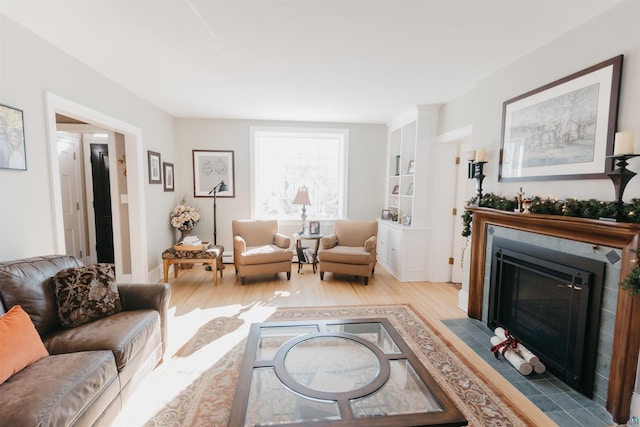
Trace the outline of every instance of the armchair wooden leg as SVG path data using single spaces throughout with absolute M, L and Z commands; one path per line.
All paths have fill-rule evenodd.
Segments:
M 368 277 L 364 277 L 364 284 L 365 286 L 368 285 L 368 279 L 369 279 Z
M 290 280 L 291 274 L 290 270 L 289 272 L 286 272 L 287 280 Z
M 241 277 L 241 284 L 244 286 L 246 283 L 246 279 L 245 277 Z
M 323 280 L 324 278 L 324 272 L 322 271 L 319 272 L 320 276 L 320 279 Z

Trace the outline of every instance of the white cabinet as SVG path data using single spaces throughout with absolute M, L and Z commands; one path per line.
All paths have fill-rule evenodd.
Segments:
M 379 220 L 378 259 L 381 265 L 401 281 L 417 281 L 432 280 L 436 277 L 431 274 L 433 261 L 432 255 L 438 250 L 438 243 L 430 241 L 429 236 L 437 224 L 433 217 L 431 208 L 435 184 L 439 185 L 433 176 L 434 164 L 433 154 L 437 127 L 439 106 L 418 106 L 415 110 L 397 119 L 389 125 L 388 153 L 386 189 L 387 208 L 394 220 Z

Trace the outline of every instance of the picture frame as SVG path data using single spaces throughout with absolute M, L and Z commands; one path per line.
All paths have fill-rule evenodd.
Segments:
M 410 160 L 408 166 L 407 174 L 411 175 L 415 173 L 415 162 L 414 160 Z
M 24 115 L 22 110 L 8 106 L 0 104 L 0 169 L 23 170 L 27 170 L 26 159 L 26 151 L 24 131 Z
M 411 226 L 412 220 L 412 216 L 410 215 L 405 215 L 403 219 L 402 224 L 404 226 Z
M 161 155 L 160 153 L 148 150 L 148 166 L 149 184 L 159 184 L 162 182 L 161 161 Z
M 313 235 L 321 234 L 320 233 L 320 222 L 318 221 L 310 221 L 309 224 L 309 233 Z
M 605 157 L 613 153 L 613 145 L 616 128 L 623 56 L 620 55 L 504 102 L 498 180 L 505 182 L 607 178 L 606 173 L 613 170 L 613 160 Z
M 234 150 L 192 150 L 193 162 L 193 173 L 194 197 L 214 197 L 212 190 L 222 181 L 227 185 L 228 190 L 216 192 L 216 198 L 235 198 Z
M 391 194 L 399 194 L 399 185 L 394 185 L 393 189 L 392 190 Z
M 384 220 L 392 220 L 392 217 L 389 209 L 382 209 L 381 215 L 381 219 Z
M 171 163 L 163 162 L 163 172 L 164 192 L 172 192 L 175 190 L 174 185 L 174 165 Z

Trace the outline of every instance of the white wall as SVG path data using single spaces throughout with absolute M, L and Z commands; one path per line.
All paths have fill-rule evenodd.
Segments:
M 571 180 L 548 182 L 497 183 L 503 101 L 507 100 L 618 55 L 624 54 L 618 126 L 618 130 L 633 131 L 636 137 L 636 153 L 640 151 L 640 41 L 640 1 L 628 0 L 513 63 L 479 81 L 473 91 L 446 104 L 441 111 L 440 134 L 445 133 L 472 123 L 474 146 L 486 149 L 489 163 L 485 167 L 484 191 L 514 196 L 521 185 L 527 195 L 552 196 L 560 198 L 574 197 L 581 199 L 597 198 L 603 200 L 614 200 L 614 190 L 610 179 L 594 180 Z M 640 178 L 635 178 L 628 186 L 624 197 L 627 202 L 633 197 L 640 197 Z M 640 173 L 640 159 L 630 160 L 630 169 Z
M 0 103 L 23 110 L 24 114 L 27 166 L 27 171 L 0 170 L 0 260 L 8 260 L 32 256 L 55 253 L 57 248 L 52 209 L 50 165 L 45 104 L 45 93 L 50 92 L 125 122 L 141 129 L 145 163 L 143 169 L 146 174 L 146 153 L 148 149 L 162 153 L 162 160 L 172 161 L 174 151 L 173 118 L 87 67 L 0 13 Z M 168 214 L 174 202 L 173 193 L 164 193 L 161 185 L 145 185 L 144 194 L 147 216 L 148 269 L 152 270 L 161 264 L 161 251 L 172 243 L 172 231 L 168 223 Z
M 233 150 L 235 163 L 235 198 L 217 198 L 217 230 L 218 244 L 224 245 L 226 254 L 232 251 L 231 220 L 251 218 L 249 154 L 250 148 L 250 126 L 259 126 L 331 128 L 345 128 L 349 130 L 348 197 L 348 215 L 350 219 L 377 219 L 384 206 L 384 195 L 382 190 L 385 178 L 387 127 L 382 125 L 302 122 L 260 121 L 211 119 L 176 119 L 176 136 L 177 146 L 175 170 L 176 199 L 180 200 L 184 196 L 200 210 L 202 218 L 194 231 L 201 238 L 211 238 L 213 230 L 213 202 L 211 198 L 193 198 L 192 150 Z M 297 226 L 290 231 L 295 232 Z

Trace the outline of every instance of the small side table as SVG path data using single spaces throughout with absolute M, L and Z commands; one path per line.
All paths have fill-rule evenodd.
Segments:
M 298 272 L 299 274 L 302 264 L 300 258 L 300 254 L 304 251 L 300 240 L 315 240 L 315 247 L 313 257 L 313 259 L 311 263 L 313 268 L 313 273 L 315 274 L 317 270 L 317 258 L 320 241 L 323 236 L 322 234 L 305 234 L 301 235 L 296 233 L 294 236 L 296 240 L 296 250 L 298 254 Z
M 212 267 L 214 285 L 217 285 L 217 271 L 220 271 L 220 278 L 223 274 L 222 256 L 224 251 L 224 247 L 220 245 L 214 245 L 210 244 L 203 244 L 202 249 L 192 250 L 177 249 L 176 247 L 172 247 L 162 252 L 164 275 L 164 281 L 168 283 L 168 270 L 170 265 L 174 265 L 174 277 L 178 278 L 178 266 L 175 264 L 192 264 L 197 263 L 208 264 Z

